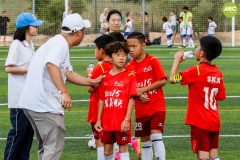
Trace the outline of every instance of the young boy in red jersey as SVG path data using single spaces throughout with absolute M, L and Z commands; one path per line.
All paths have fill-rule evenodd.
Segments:
M 125 68 L 135 73 L 137 84 L 137 93 L 138 97 L 135 102 L 136 104 L 135 110 L 136 110 L 135 137 L 141 137 L 142 153 L 142 160 L 152 160 L 153 156 L 152 151 L 152 145 L 154 145 L 154 150 L 156 159 L 165 160 L 165 148 L 162 139 L 162 134 L 164 130 L 164 125 L 166 112 L 164 96 L 162 88 L 166 83 L 167 77 L 157 57 L 154 57 L 143 52 L 146 46 L 145 40 L 145 36 L 140 32 L 133 32 L 128 35 L 127 42 L 130 50 L 130 54 L 133 60 L 126 65 Z
M 106 45 L 114 41 L 114 37 L 113 37 L 109 35 L 102 35 L 95 39 L 94 44 L 95 42 L 95 56 L 98 61 L 102 61 L 102 63 L 95 66 L 93 70 L 87 69 L 86 72 L 87 76 L 92 79 L 94 79 L 100 75 L 101 75 L 106 71 L 110 71 L 108 70 L 112 69 L 112 64 L 110 61 L 109 56 L 107 56 L 104 49 Z M 97 150 L 97 156 L 98 160 L 104 160 L 104 150 L 103 145 L 101 142 L 101 137 L 102 133 L 95 130 L 94 126 L 97 120 L 98 107 L 99 95 L 98 87 L 96 86 L 87 86 L 87 89 L 90 94 L 91 92 L 90 98 L 89 109 L 88 118 L 88 122 L 91 122 L 92 132 L 94 136 Z
M 221 42 L 215 37 L 206 36 L 199 39 L 199 44 L 195 51 L 197 61 L 201 61 L 199 65 L 193 66 L 186 70 L 178 73 L 178 67 L 181 62 L 184 61 L 183 56 L 184 52 L 180 51 L 175 54 L 175 59 L 171 70 L 170 77 L 170 83 L 181 83 L 181 85 L 188 85 L 188 107 L 185 124 L 190 125 L 191 131 L 191 139 L 192 149 L 194 153 L 197 153 L 197 160 L 219 160 L 218 153 L 218 146 L 220 126 L 220 120 L 217 100 L 224 100 L 226 97 L 225 88 L 221 71 L 214 65 L 211 64 L 211 61 L 220 55 L 222 48 Z
M 116 141 L 119 147 L 120 156 L 121 160 L 129 160 L 128 145 L 131 141 L 131 116 L 135 103 L 134 98 L 137 94 L 136 85 L 136 80 L 134 74 L 124 69 L 124 65 L 126 61 L 129 50 L 126 42 L 121 42 L 117 41 L 109 44 L 105 47 L 106 54 L 110 57 L 113 64 L 113 68 L 108 72 L 104 73 L 105 77 L 101 83 L 99 87 L 100 98 L 99 102 L 98 111 L 98 119 L 95 125 L 95 129 L 100 132 L 103 131 L 102 135 L 101 140 L 104 145 L 104 150 L 105 160 L 113 160 L 113 145 Z

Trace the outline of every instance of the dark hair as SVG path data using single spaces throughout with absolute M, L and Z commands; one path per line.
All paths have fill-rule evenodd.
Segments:
M 114 36 L 112 37 L 116 40 L 115 41 L 125 42 L 125 41 L 124 37 L 122 33 L 115 31 L 117 32 L 112 32 L 108 35 Z
M 95 39 L 94 42 L 98 49 L 102 49 L 100 48 L 104 49 L 106 45 L 114 41 L 115 40 L 113 36 L 109 35 L 105 35 L 107 34 L 100 36 Z
M 148 14 L 145 10 L 145 15 L 149 15 Z
M 181 20 L 179 19 L 183 20 L 183 17 L 179 17 L 178 19 Z
M 110 18 L 112 14 L 119 14 L 119 15 L 121 18 L 122 20 L 122 15 L 118 10 L 114 9 L 110 11 L 107 16 L 106 20 L 109 21 Z
M 130 13 L 131 12 L 127 12 L 126 15 L 126 17 L 128 17 Z
M 25 27 L 20 28 L 15 31 L 13 39 L 16 40 L 14 39 L 18 39 L 20 41 L 24 41 L 26 38 L 26 31 L 28 30 L 29 26 L 25 26 Z
M 116 53 L 121 50 L 125 53 L 128 54 L 130 51 L 128 46 L 126 42 L 122 42 L 116 41 L 117 42 L 113 42 L 109 44 L 105 47 L 105 51 L 108 56 L 111 57 L 112 57 L 112 54 L 115 53 Z
M 1 12 L 4 14 L 6 11 Z
M 214 19 L 210 16 L 210 17 L 207 18 L 211 20 L 212 20 Z
M 145 43 L 145 36 L 140 32 L 132 32 L 128 35 L 127 39 L 136 39 L 141 43 Z
M 188 10 L 188 7 L 186 6 L 185 5 L 182 9 Z
M 162 19 L 162 21 L 167 22 L 167 17 L 164 16 Z
M 215 37 L 208 36 L 204 36 L 202 37 L 201 37 L 199 41 L 201 46 L 201 51 L 205 52 L 207 60 L 211 61 L 220 55 L 222 50 L 222 45 L 220 41 L 220 40 Z

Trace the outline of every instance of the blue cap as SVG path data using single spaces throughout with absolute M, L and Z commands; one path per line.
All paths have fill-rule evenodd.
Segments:
M 17 17 L 16 22 L 16 27 L 17 29 L 28 26 L 38 26 L 42 25 L 44 21 L 38 20 L 35 18 L 33 14 L 27 12 L 23 12 L 25 13 L 22 13 Z

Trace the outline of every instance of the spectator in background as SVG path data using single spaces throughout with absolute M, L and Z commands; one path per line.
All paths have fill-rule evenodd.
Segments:
M 3 43 L 5 47 L 6 44 L 6 36 L 7 28 L 8 28 L 10 24 L 10 20 L 7 16 L 7 12 L 5 11 L 3 11 L 2 14 L 2 16 L 0 16 L 0 39 L 1 41 L 1 36 L 3 36 Z
M 125 19 L 123 15 L 122 16 L 122 20 L 120 28 L 120 30 L 123 30 L 124 29 L 124 25 Z M 120 8 L 118 9 L 121 14 L 122 14 L 122 9 Z
M 108 28 L 108 24 L 106 19 L 109 11 L 108 12 L 108 8 L 104 8 L 104 10 L 102 14 L 100 15 L 100 19 L 99 19 L 101 23 L 100 33 L 102 33 L 102 34 L 106 32 L 107 32 Z
M 6 146 L 4 154 L 4 160 L 28 160 L 30 157 L 30 151 L 34 134 L 34 132 L 30 122 L 24 113 L 23 109 L 18 104 L 19 99 L 26 80 L 28 69 L 29 64 L 35 52 L 32 41 L 32 37 L 38 35 L 38 26 L 42 25 L 44 21 L 40 21 L 34 18 L 34 16 L 30 13 L 25 12 L 19 15 L 16 20 L 16 26 L 17 30 L 14 34 L 13 41 L 10 46 L 8 56 L 6 60 L 5 66 L 5 70 L 8 74 L 8 108 L 10 108 L 10 119 L 12 126 L 8 134 L 7 139 Z
M 182 12 L 181 12 L 179 17 L 182 17 L 183 19 L 184 24 L 185 22 L 185 26 L 188 26 L 188 17 L 192 17 L 193 19 L 193 17 L 192 13 L 187 10 L 189 10 L 187 6 L 185 6 L 182 8 Z
M 176 23 L 177 16 L 176 16 L 174 11 L 171 11 L 169 15 L 169 22 L 171 23 L 172 27 L 173 34 L 172 38 L 172 42 L 174 45 L 174 42 L 176 34 L 177 26 L 177 21 Z
M 144 13 L 145 17 L 144 15 L 144 20 L 145 34 L 149 34 L 150 28 L 149 27 L 149 23 L 148 14 L 145 10 L 145 15 Z M 143 20 L 142 15 L 143 17 L 143 11 L 141 11 L 140 14 L 140 24 L 142 27 Z
M 63 15 L 62 19 L 63 19 L 68 15 L 73 13 L 73 9 L 70 7 L 68 7 L 68 13 L 67 15 L 65 11 L 64 10 Z

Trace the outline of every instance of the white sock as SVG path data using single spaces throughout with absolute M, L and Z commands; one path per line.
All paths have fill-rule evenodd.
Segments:
M 219 156 L 216 157 L 211 160 L 220 160 Z
M 170 41 L 168 39 L 167 44 L 167 46 L 170 46 Z
M 104 160 L 104 147 L 98 147 L 97 150 L 97 160 Z
M 191 43 L 193 47 L 194 45 L 194 43 L 192 39 L 191 38 Z
M 186 46 L 186 40 L 184 38 L 183 42 L 183 46 Z
M 126 152 L 124 153 L 120 153 L 120 159 L 123 160 L 130 160 L 129 153 L 130 152 Z
M 104 155 L 104 160 L 114 160 L 114 159 L 113 155 L 107 156 Z
M 154 147 L 154 150 L 156 159 L 160 158 L 160 160 L 165 160 L 165 149 L 162 139 L 162 134 L 160 133 L 154 133 L 156 134 L 151 134 L 150 137 Z
M 172 45 L 172 40 L 170 40 L 170 45 Z
M 152 142 L 150 141 L 146 142 L 141 142 L 142 150 L 142 160 L 152 160 L 153 156 L 152 146 Z

